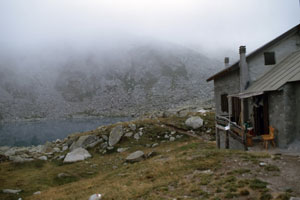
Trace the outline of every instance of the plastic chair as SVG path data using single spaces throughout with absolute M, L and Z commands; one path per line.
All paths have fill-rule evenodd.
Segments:
M 268 142 L 270 141 L 272 143 L 273 147 L 275 147 L 274 134 L 274 129 L 271 125 L 269 128 L 269 134 L 266 134 L 262 135 L 263 143 L 265 149 L 268 149 Z

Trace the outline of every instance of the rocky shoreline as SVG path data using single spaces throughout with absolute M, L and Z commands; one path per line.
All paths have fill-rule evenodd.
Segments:
M 113 151 L 122 152 L 127 148 L 121 148 L 115 149 L 115 145 L 123 138 L 132 138 L 137 141 L 141 139 L 144 136 L 143 127 L 137 127 L 134 121 L 129 122 L 125 122 L 126 126 L 121 125 L 125 123 L 118 123 L 113 125 L 101 126 L 94 130 L 88 132 L 71 134 L 66 138 L 62 140 L 58 139 L 52 142 L 47 142 L 43 145 L 24 147 L 18 147 L 0 146 L 0 161 L 4 161 L 8 160 L 19 163 L 37 160 L 62 160 L 65 162 L 72 162 L 86 159 L 90 156 L 87 150 L 96 147 L 101 154 Z M 146 119 L 153 119 L 164 118 L 172 116 L 183 117 L 187 116 L 191 112 L 205 113 L 209 111 L 195 106 L 189 106 L 161 112 L 154 112 L 148 115 L 136 119 L 135 121 Z M 186 125 L 192 129 L 197 129 L 203 126 L 203 120 L 199 117 L 191 117 L 186 121 Z M 162 139 L 164 141 L 174 141 L 181 138 L 184 135 L 174 132 L 166 133 Z M 79 148 L 83 148 L 79 151 L 74 153 L 73 151 Z M 148 146 L 155 146 L 159 144 L 155 143 Z M 210 106 L 209 110 L 212 110 Z

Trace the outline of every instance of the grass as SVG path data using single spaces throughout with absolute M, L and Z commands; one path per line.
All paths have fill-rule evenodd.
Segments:
M 102 193 L 105 199 L 146 199 L 204 199 L 232 199 L 236 198 L 263 199 L 268 199 L 267 183 L 257 178 L 246 178 L 241 175 L 252 175 L 253 169 L 247 166 L 237 167 L 233 162 L 229 162 L 230 167 L 225 170 L 225 161 L 238 159 L 247 163 L 251 166 L 265 158 L 269 158 L 269 155 L 260 153 L 249 153 L 241 151 L 227 150 L 219 150 L 215 148 L 215 143 L 196 139 L 185 136 L 172 142 L 161 143 L 163 137 L 166 133 L 170 133 L 169 129 L 159 124 L 156 119 L 146 119 L 134 122 L 138 128 L 134 133 L 138 132 L 142 127 L 144 135 L 139 141 L 127 138 L 122 138 L 121 143 L 116 145 L 115 149 L 108 154 L 101 154 L 97 148 L 89 150 L 93 157 L 85 161 L 69 164 L 64 164 L 60 161 L 37 161 L 21 164 L 15 164 L 7 162 L 0 163 L 0 189 L 9 188 L 20 188 L 24 191 L 17 195 L 9 195 L 0 193 L 0 199 L 16 199 L 20 197 L 31 200 L 46 199 L 59 199 L 63 200 L 76 199 L 87 199 L 92 193 Z M 137 163 L 128 164 L 124 162 L 127 155 L 135 150 L 143 150 L 145 154 L 155 150 L 157 155 Z M 69 136 L 74 139 L 81 135 L 92 134 L 100 135 L 109 132 L 115 125 L 110 125 L 104 128 Z M 185 118 L 174 117 L 162 119 L 184 129 Z M 118 147 L 130 147 L 127 151 L 120 153 L 115 152 Z M 160 143 L 156 148 L 149 148 L 145 146 L 154 143 Z M 58 179 L 58 173 L 64 173 L 69 175 Z M 128 128 L 129 122 L 121 123 L 124 128 Z M 213 122 L 208 121 L 208 127 L 214 126 Z M 32 195 L 37 191 L 41 191 L 41 195 Z M 213 118 L 213 114 L 208 114 L 204 117 Z M 275 167 L 268 167 L 269 171 L 274 171 Z M 204 131 L 199 129 L 197 133 Z M 281 199 L 285 198 L 283 193 Z

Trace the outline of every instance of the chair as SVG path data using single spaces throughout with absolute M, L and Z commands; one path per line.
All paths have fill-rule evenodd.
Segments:
M 265 149 L 268 149 L 268 142 L 270 141 L 275 148 L 274 135 L 274 129 L 271 125 L 269 128 L 269 134 L 266 134 L 262 135 L 263 143 Z

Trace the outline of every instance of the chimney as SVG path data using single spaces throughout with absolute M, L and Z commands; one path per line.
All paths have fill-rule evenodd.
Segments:
M 240 68 L 240 92 L 242 92 L 247 89 L 247 88 L 249 85 L 249 75 L 248 66 L 246 60 L 246 46 L 240 46 L 239 50 L 240 58 L 239 66 Z
M 225 57 L 224 60 L 225 68 L 229 67 L 229 57 Z

